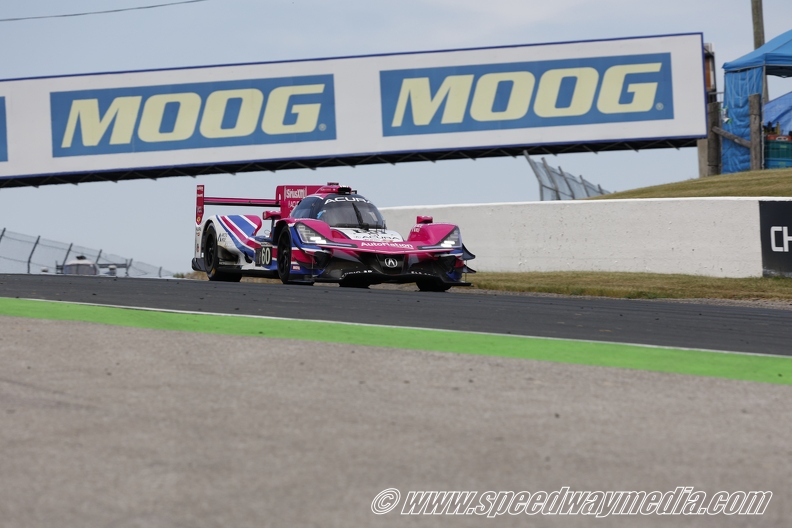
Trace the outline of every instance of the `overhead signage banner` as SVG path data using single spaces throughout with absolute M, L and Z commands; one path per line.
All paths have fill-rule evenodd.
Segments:
M 433 152 L 508 147 L 701 138 L 707 134 L 701 34 L 627 39 L 344 58 L 0 81 L 0 178 L 215 165 L 283 160 L 306 160 L 424 152 L 429 159 Z

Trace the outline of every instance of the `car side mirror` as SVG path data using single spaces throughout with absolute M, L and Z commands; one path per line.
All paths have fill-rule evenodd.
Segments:
M 277 220 L 281 218 L 281 212 L 279 211 L 265 211 L 263 215 L 263 219 L 266 220 L 273 219 Z
M 419 224 L 428 224 L 433 223 L 433 217 L 431 216 L 417 216 L 416 223 Z

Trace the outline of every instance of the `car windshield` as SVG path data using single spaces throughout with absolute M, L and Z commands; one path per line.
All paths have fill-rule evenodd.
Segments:
M 315 203 L 312 209 L 312 217 L 325 222 L 333 227 L 339 227 L 371 229 L 385 229 L 385 221 L 375 205 L 360 195 L 330 195 L 322 201 Z

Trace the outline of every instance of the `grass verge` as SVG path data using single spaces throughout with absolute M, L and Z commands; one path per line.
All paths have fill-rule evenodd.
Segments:
M 718 278 L 701 276 L 640 273 L 590 272 L 529 272 L 525 273 L 479 273 L 467 276 L 475 288 L 521 292 L 536 292 L 572 295 L 584 295 L 620 298 L 642 298 L 647 299 L 670 298 L 713 298 L 718 299 L 792 301 L 792 278 Z
M 256 337 L 263 337 L 337 343 L 527 359 L 594 366 L 612 367 L 788 385 L 792 385 L 792 358 L 653 347 L 637 345 L 456 332 L 270 318 L 162 312 L 53 302 L 0 298 L 0 315 L 55 320 L 81 321 L 131 327 Z
M 753 171 L 715 176 L 625 191 L 589 199 L 671 198 L 688 197 L 738 197 L 742 196 L 757 197 L 792 197 L 792 169 L 777 169 L 771 170 Z

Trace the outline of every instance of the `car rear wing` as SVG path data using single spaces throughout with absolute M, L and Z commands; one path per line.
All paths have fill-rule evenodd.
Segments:
M 337 192 L 341 189 L 337 183 L 329 183 L 325 185 L 284 185 L 276 187 L 276 199 L 268 199 L 231 198 L 223 197 L 210 197 L 205 195 L 205 185 L 197 185 L 196 196 L 196 225 L 201 225 L 206 207 L 207 205 L 257 207 L 275 207 L 281 209 L 277 211 L 268 211 L 263 214 L 263 219 L 274 218 L 287 218 L 299 202 L 307 196 L 320 192 L 332 193 Z

